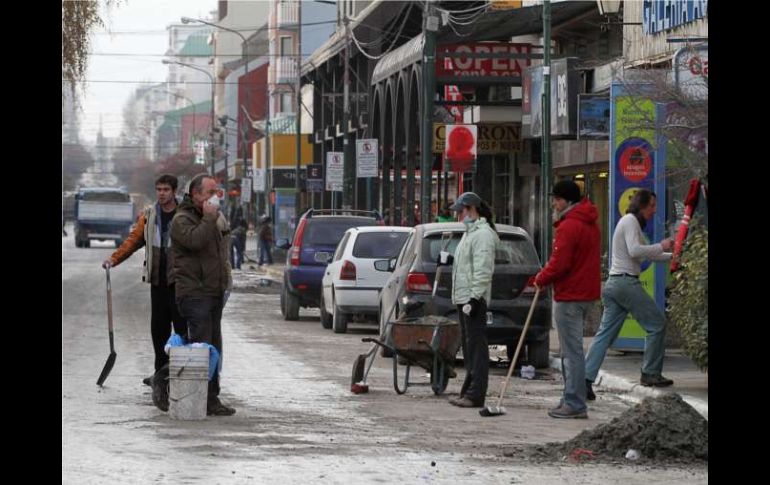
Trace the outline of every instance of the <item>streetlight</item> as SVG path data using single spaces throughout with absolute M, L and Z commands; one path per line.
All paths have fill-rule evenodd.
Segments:
M 248 75 L 249 71 L 248 60 L 248 43 L 245 36 L 236 30 L 200 19 L 183 16 L 180 20 L 183 24 L 194 23 L 199 23 L 213 27 L 222 30 L 233 33 L 240 37 L 243 42 L 243 46 L 242 57 L 244 57 L 245 68 L 245 72 L 244 76 Z M 248 123 L 243 122 L 242 118 L 239 114 L 239 119 L 238 124 L 243 137 L 244 137 L 244 146 L 246 143 L 245 139 L 248 129 Z M 245 177 L 248 171 L 248 165 L 247 161 L 248 157 L 247 149 L 244 148 L 243 159 L 243 174 L 242 178 Z M 249 87 L 247 81 L 245 96 L 247 106 L 249 105 L 250 93 Z
M 161 62 L 166 65 L 171 64 L 175 64 L 190 68 L 205 73 L 210 78 L 211 84 L 211 98 L 210 121 L 210 132 L 212 140 L 210 155 L 210 164 L 211 176 L 215 175 L 214 162 L 214 145 L 213 141 L 214 131 L 214 108 L 215 86 L 214 76 L 204 69 L 187 63 L 165 59 Z M 225 174 L 225 180 L 227 180 L 227 174 Z

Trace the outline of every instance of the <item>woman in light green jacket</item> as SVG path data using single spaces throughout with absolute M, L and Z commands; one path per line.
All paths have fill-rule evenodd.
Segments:
M 491 289 L 496 249 L 499 241 L 494 225 L 492 212 L 488 205 L 474 192 L 466 192 L 459 197 L 457 202 L 449 208 L 458 213 L 458 219 L 465 224 L 466 230 L 455 251 L 452 273 L 452 301 L 457 307 L 465 341 L 464 356 L 466 376 L 459 398 L 449 400 L 452 404 L 461 407 L 483 407 L 488 385 L 488 370 L 489 352 L 486 331 L 486 321 L 487 305 L 491 298 Z M 448 254 L 442 254 L 440 264 L 450 264 L 452 259 Z

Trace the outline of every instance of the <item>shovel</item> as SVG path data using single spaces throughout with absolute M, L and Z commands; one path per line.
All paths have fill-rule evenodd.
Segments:
M 505 414 L 505 409 L 502 405 L 503 398 L 517 360 L 529 326 L 540 292 L 540 288 L 536 286 L 536 291 L 523 329 L 516 348 L 515 353 L 509 367 L 509 369 L 496 406 L 487 406 L 479 411 L 479 414 L 483 417 L 499 416 Z
M 97 386 L 102 386 L 114 366 L 116 359 L 116 353 L 114 347 L 113 327 L 112 310 L 111 285 L 110 280 L 110 270 L 108 266 L 106 270 L 107 306 L 108 310 L 108 325 L 109 333 L 110 353 L 102 371 L 97 381 Z

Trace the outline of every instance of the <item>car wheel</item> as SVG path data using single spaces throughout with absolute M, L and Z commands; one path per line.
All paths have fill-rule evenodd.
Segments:
M 299 319 L 299 299 L 288 291 L 288 288 L 284 287 L 285 298 L 285 313 L 284 318 L 288 321 L 295 321 Z
M 528 360 L 530 364 L 536 368 L 545 368 L 549 367 L 550 355 L 550 335 L 546 339 L 538 342 L 532 342 L 527 345 Z
M 388 315 L 385 314 L 380 307 L 379 316 L 379 326 L 380 330 L 379 334 L 381 339 L 384 341 L 386 337 L 384 334 L 386 324 L 385 319 Z M 380 355 L 383 357 L 389 358 L 393 356 L 392 351 L 384 347 L 380 347 Z
M 89 239 L 86 239 L 83 243 L 83 247 L 88 248 L 92 247 Z
M 286 289 L 284 284 L 280 293 L 280 310 L 281 314 L 285 319 L 286 315 L 286 310 L 285 295 Z
M 340 310 L 333 299 L 332 304 L 333 311 L 332 324 L 332 328 L 335 333 L 346 333 L 347 330 L 348 316 L 342 312 Z
M 321 323 L 323 328 L 328 329 L 332 329 L 332 322 L 333 316 L 327 313 L 325 309 L 325 303 L 323 289 L 321 293 L 320 306 L 320 317 Z

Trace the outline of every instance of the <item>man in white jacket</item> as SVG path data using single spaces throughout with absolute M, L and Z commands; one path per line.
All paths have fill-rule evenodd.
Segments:
M 630 312 L 647 333 L 640 381 L 643 386 L 665 387 L 672 385 L 673 381 L 662 376 L 662 370 L 665 351 L 665 316 L 641 285 L 639 277 L 643 260 L 666 261 L 671 258 L 672 239 L 666 239 L 657 244 L 646 244 L 642 231 L 648 221 L 652 219 L 656 209 L 656 196 L 651 190 L 643 189 L 635 193 L 626 213 L 617 224 L 612 241 L 612 262 L 608 278 L 602 291 L 602 300 L 604 307 L 601 323 L 586 357 L 587 400 L 596 399 L 591 386 L 596 377 L 609 347 L 616 339 L 627 316 Z

